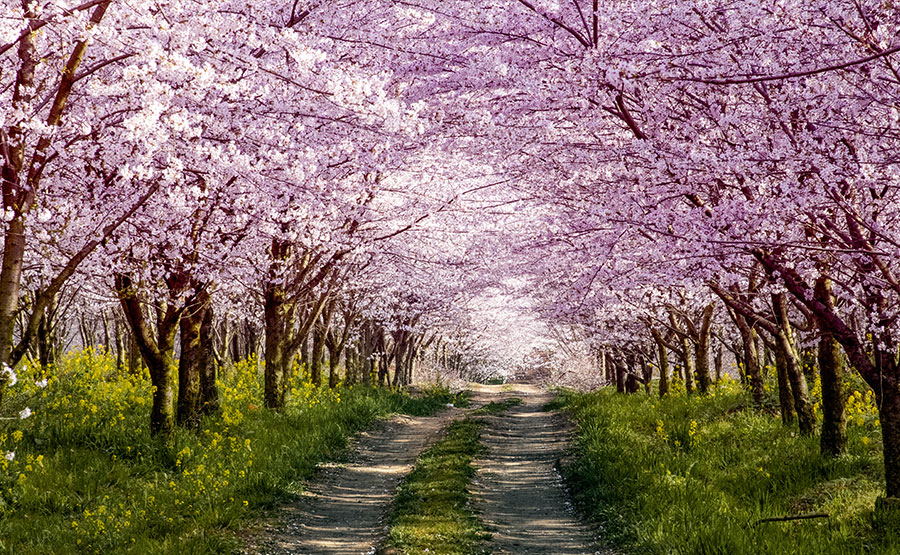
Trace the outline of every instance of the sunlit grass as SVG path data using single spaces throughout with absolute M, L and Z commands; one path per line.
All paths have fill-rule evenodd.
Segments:
M 481 523 L 469 506 L 468 485 L 476 473 L 471 461 L 484 451 L 478 440 L 481 421 L 468 418 L 450 424 L 445 437 L 420 456 L 414 469 L 402 484 L 396 497 L 390 519 L 390 533 L 387 545 L 406 555 L 467 555 L 483 552 L 478 548 L 487 536 Z M 497 407 L 502 405 L 491 403 Z
M 31 418 L 0 421 L 0 454 L 15 452 L 13 460 L 0 459 L 0 552 L 21 555 L 85 553 L 183 554 L 230 553 L 235 545 L 234 531 L 259 509 L 272 506 L 296 494 L 319 462 L 340 455 L 349 435 L 394 412 L 427 414 L 459 399 L 444 389 L 430 389 L 422 400 L 388 389 L 356 387 L 331 390 L 300 382 L 293 385 L 289 404 L 281 413 L 262 409 L 262 383 L 255 360 L 239 363 L 220 380 L 222 412 L 204 419 L 198 431 L 179 430 L 165 441 L 149 434 L 150 386 L 146 377 L 118 374 L 113 358 L 97 351 L 73 354 L 51 371 L 46 389 L 33 384 L 44 376 L 38 368 L 21 369 L 17 386 L 10 389 L 4 406 L 14 411 L 27 404 L 33 411 Z
M 578 424 L 577 460 L 567 471 L 567 477 L 582 506 L 603 525 L 605 539 L 632 553 L 667 554 L 844 554 L 897 553 L 900 547 L 895 538 L 874 535 L 870 522 L 876 496 L 884 492 L 880 432 L 866 393 L 854 393 L 849 410 L 850 454 L 835 460 L 820 456 L 818 438 L 804 438 L 793 428 L 783 427 L 777 414 L 752 410 L 747 396 L 732 381 L 708 397 L 676 395 L 661 399 L 644 395 L 623 395 L 607 390 L 589 394 L 563 393 L 563 400 Z M 825 512 L 829 518 L 786 522 L 757 523 L 762 518 Z

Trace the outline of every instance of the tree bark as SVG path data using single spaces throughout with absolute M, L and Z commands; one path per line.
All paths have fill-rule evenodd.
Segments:
M 617 357 L 615 361 L 615 376 L 616 388 L 618 393 L 625 393 L 626 389 L 626 377 L 627 371 L 624 362 Z
M 137 297 L 132 281 L 128 276 L 117 274 L 115 278 L 117 293 L 141 355 L 149 370 L 151 381 L 154 388 L 152 401 L 150 429 L 153 435 L 166 435 L 172 432 L 175 423 L 174 400 L 174 346 L 180 318 L 180 311 L 170 304 L 165 304 L 157 309 L 156 337 L 154 337 L 142 310 L 142 304 Z
M 763 404 L 765 395 L 764 386 L 759 356 L 759 337 L 757 332 L 754 328 L 750 326 L 745 317 L 732 311 L 731 314 L 733 319 L 738 327 L 742 339 L 744 366 L 744 371 L 750 386 L 751 395 L 755 404 L 760 407 Z
M 783 425 L 788 426 L 793 425 L 795 410 L 793 396 L 788 375 L 787 363 L 783 348 L 778 343 L 775 350 L 775 361 L 780 411 Z M 774 341 L 779 341 L 776 336 Z
M 180 323 L 180 336 L 181 354 L 178 365 L 178 398 L 176 414 L 176 421 L 179 426 L 195 428 L 199 425 L 201 415 L 200 390 L 200 367 L 203 362 L 203 356 L 200 340 L 200 329 L 202 324 L 204 307 L 201 306 L 201 301 L 194 296 L 187 305 Z
M 690 354 L 690 340 L 685 337 L 681 337 L 681 351 L 680 353 L 684 370 L 684 381 L 686 390 L 688 394 L 693 393 L 694 388 L 693 377 L 695 372 L 694 361 Z
M 822 394 L 822 406 L 823 418 L 820 441 L 820 451 L 824 456 L 837 457 L 847 452 L 848 447 L 846 425 L 845 400 L 845 390 L 843 381 L 844 363 L 840 345 L 822 320 L 818 319 L 821 336 L 818 348 L 818 362 Z M 834 300 L 830 280 L 821 276 L 815 283 L 815 296 L 833 310 Z
M 657 347 L 657 357 L 659 369 L 659 396 L 663 397 L 669 393 L 669 382 L 668 353 L 666 345 L 661 335 L 655 329 L 651 328 L 651 332 Z
M 777 345 L 783 352 L 794 401 L 794 405 L 797 415 L 800 432 L 805 435 L 813 435 L 815 431 L 816 420 L 812 404 L 809 399 L 806 381 L 801 368 L 794 341 L 792 327 L 788 318 L 787 305 L 784 293 L 777 293 L 772 296 L 776 320 L 781 328 L 777 340 Z
M 325 348 L 324 333 L 320 324 L 314 327 L 312 334 L 312 346 L 309 364 L 310 379 L 313 385 L 317 387 L 321 385 L 322 381 L 322 371 L 324 352 Z
M 220 401 L 216 382 L 217 376 L 217 363 L 215 357 L 214 334 L 214 313 L 211 301 L 207 298 L 206 306 L 200 329 L 200 345 L 203 358 L 200 368 L 200 405 L 202 414 L 210 414 L 216 412 L 220 409 Z
M 697 331 L 696 341 L 694 343 L 695 372 L 698 390 L 703 395 L 708 394 L 711 382 L 710 375 L 709 356 L 711 328 L 712 318 L 714 314 L 715 304 L 711 303 L 703 309 L 700 325 Z
M 724 348 L 720 341 L 718 345 L 714 359 L 715 369 L 715 381 L 717 385 L 721 381 L 723 372 L 723 366 Z
M 652 367 L 642 355 L 640 361 L 642 373 L 642 382 L 644 386 L 646 394 L 649 395 L 651 394 L 651 385 L 653 372 L 652 371 Z
M 284 288 L 275 283 L 268 283 L 264 292 L 265 351 L 264 386 L 264 402 L 266 407 L 272 409 L 282 409 L 285 402 L 285 354 L 284 350 L 287 339 L 286 318 L 288 310 L 285 300 Z

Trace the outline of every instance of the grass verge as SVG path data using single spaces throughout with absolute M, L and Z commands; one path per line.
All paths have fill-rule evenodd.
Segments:
M 625 552 L 645 554 L 781 554 L 897 554 L 900 550 L 896 537 L 873 535 L 870 522 L 875 497 L 883 491 L 880 438 L 876 422 L 869 418 L 871 411 L 862 405 L 864 395 L 856 393 L 850 411 L 850 453 L 836 460 L 819 456 L 818 438 L 801 437 L 795 428 L 783 427 L 777 416 L 750 409 L 746 395 L 732 382 L 708 397 L 675 395 L 661 399 L 644 395 L 623 395 L 607 390 L 587 394 L 561 393 L 561 402 L 577 422 L 576 460 L 563 471 L 582 508 L 603 527 L 605 539 Z M 763 518 L 826 512 L 829 518 L 760 523 Z
M 317 388 L 305 382 L 294 383 L 287 407 L 279 413 L 262 409 L 262 382 L 254 360 L 239 364 L 223 376 L 220 385 L 222 412 L 206 417 L 197 431 L 180 430 L 164 441 L 149 434 L 150 386 L 147 377 L 116 373 L 115 361 L 105 354 L 89 351 L 72 355 L 51 371 L 46 388 L 36 384 L 45 376 L 38 367 L 20 369 L 18 386 L 9 389 L 4 400 L 4 412 L 14 414 L 27 405 L 34 413 L 29 419 L 0 420 L 0 552 L 21 555 L 77 554 L 197 554 L 230 553 L 236 545 L 235 532 L 254 516 L 299 492 L 303 483 L 321 461 L 338 457 L 346 447 L 348 436 L 392 413 L 428 414 L 462 399 L 443 388 L 430 388 L 418 399 L 396 391 L 363 387 Z
M 479 431 L 483 424 L 479 419 L 467 418 L 451 423 L 445 437 L 424 452 L 398 490 L 389 519 L 390 531 L 385 544 L 384 553 L 402 553 L 406 555 L 470 555 L 484 552 L 479 547 L 489 535 L 469 505 L 468 487 L 476 472 L 471 461 L 485 451 L 479 440 Z M 485 414 L 495 414 L 506 408 L 500 403 L 492 403 L 478 410 Z

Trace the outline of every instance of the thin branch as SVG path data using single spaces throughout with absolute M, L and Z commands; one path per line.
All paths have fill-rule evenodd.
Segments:
M 776 75 L 747 78 L 731 78 L 715 79 L 693 78 L 680 78 L 681 81 L 699 82 L 704 84 L 719 85 L 749 84 L 783 80 L 814 75 L 827 72 L 845 69 L 889 56 L 900 51 L 900 46 L 894 47 L 869 56 L 848 62 L 818 68 L 811 70 L 787 73 Z
M 578 40 L 579 43 L 586 48 L 589 48 L 593 45 L 576 30 L 557 18 L 538 10 L 532 3 L 527 0 L 519 0 L 520 3 L 525 6 L 533 12 L 556 25 L 558 27 L 566 31 Z

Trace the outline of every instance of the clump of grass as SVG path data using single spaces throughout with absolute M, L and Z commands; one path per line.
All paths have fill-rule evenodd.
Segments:
M 839 555 L 897 553 L 900 546 L 895 536 L 875 536 L 870 523 L 875 497 L 884 491 L 878 424 L 865 421 L 850 427 L 850 453 L 836 460 L 819 456 L 818 438 L 802 437 L 795 429 L 783 427 L 778 416 L 755 411 L 738 385 L 729 382 L 709 396 L 670 395 L 663 399 L 641 395 L 623 395 L 607 390 L 588 394 L 561 392 L 561 400 L 578 424 L 576 460 L 563 471 L 582 507 L 603 526 L 605 539 L 626 552 L 646 554 L 830 554 Z M 761 518 L 827 512 L 830 518 L 756 524 Z
M 46 376 L 39 367 L 19 368 L 19 386 L 9 389 L 4 405 L 17 410 L 26 404 L 34 411 L 28 420 L 0 420 L 0 454 L 16 452 L 11 461 L 0 455 L 0 553 L 39 555 L 79 553 L 189 554 L 228 553 L 237 545 L 234 532 L 259 510 L 275 505 L 297 493 L 321 461 L 341 455 L 351 434 L 392 413 L 408 411 L 420 414 L 442 408 L 446 395 L 433 400 L 428 392 L 416 400 L 399 391 L 354 386 L 337 389 L 318 388 L 307 382 L 294 382 L 288 405 L 280 413 L 263 409 L 261 377 L 255 360 L 244 361 L 223 374 L 219 383 L 222 412 L 206 417 L 198 430 L 177 430 L 173 436 L 162 440 L 149 434 L 150 386 L 147 376 L 117 373 L 114 359 L 103 352 L 87 351 L 71 355 L 50 371 L 47 388 L 34 386 Z
M 420 389 L 416 395 L 402 397 L 402 403 L 398 408 L 398 412 L 415 416 L 427 416 L 449 405 L 461 408 L 469 407 L 471 391 L 464 391 L 453 393 L 447 386 L 439 384 L 431 384 Z
M 446 437 L 432 446 L 420 456 L 413 471 L 409 474 L 397 493 L 389 520 L 390 532 L 386 542 L 387 547 L 408 555 L 467 555 L 479 553 L 479 545 L 488 537 L 480 521 L 468 505 L 469 499 L 468 486 L 475 474 L 471 461 L 485 450 L 479 442 L 479 432 L 482 422 L 476 419 L 467 418 L 452 423 L 448 428 Z
M 479 408 L 474 411 L 472 415 L 495 415 L 504 412 L 514 406 L 518 406 L 523 402 L 521 398 L 510 398 L 497 402 L 491 401 L 490 403 Z

